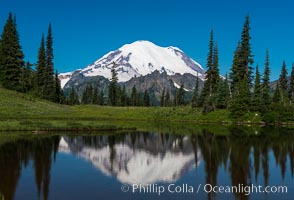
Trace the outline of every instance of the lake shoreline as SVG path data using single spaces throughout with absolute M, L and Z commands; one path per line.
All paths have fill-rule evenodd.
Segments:
M 91 118 L 57 118 L 30 118 L 25 120 L 9 118 L 9 119 L 2 118 L 0 122 L 0 131 L 29 131 L 35 134 L 39 134 L 45 132 L 65 132 L 72 131 L 76 132 L 107 131 L 123 131 L 121 130 L 131 131 L 139 129 L 140 127 L 139 123 L 152 124 L 160 123 L 167 124 L 189 124 L 197 126 L 205 125 L 236 126 L 253 126 L 262 127 L 266 126 L 281 127 L 293 127 L 294 123 L 290 122 L 274 123 L 257 122 L 247 121 L 211 121 L 183 120 L 161 119 L 139 119 L 103 118 L 104 119 L 98 118 L 95 119 Z

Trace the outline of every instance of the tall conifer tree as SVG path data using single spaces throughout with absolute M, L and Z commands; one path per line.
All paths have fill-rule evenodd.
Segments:
M 292 64 L 292 68 L 290 78 L 289 94 L 289 97 L 291 105 L 293 105 L 294 101 L 294 64 Z
M 144 91 L 143 103 L 145 107 L 149 107 L 150 106 L 150 102 L 149 95 L 147 90 Z
M 279 83 L 281 96 L 281 102 L 284 106 L 285 105 L 288 103 L 288 82 L 287 77 L 288 71 L 287 73 L 286 64 L 284 60 L 283 62 L 281 72 L 279 79 Z
M 51 24 L 49 24 L 48 31 L 48 33 L 46 41 L 46 73 L 45 88 L 46 98 L 49 100 L 54 101 L 55 99 L 55 94 L 54 87 L 55 89 L 54 80 L 54 68 L 53 57 L 54 59 L 53 50 L 53 40 Z
M 116 69 L 116 65 L 114 62 L 111 69 L 111 80 L 109 85 L 109 89 L 108 100 L 109 104 L 113 106 L 116 106 L 117 104 L 118 99 L 116 98 L 118 97 L 117 90 L 117 86 L 118 88 L 117 84 L 118 80 L 117 73 L 115 67 Z
M 54 90 L 55 88 L 54 97 L 54 102 L 59 103 L 61 103 L 61 101 L 63 93 L 61 88 L 61 84 L 59 79 L 58 76 L 58 72 L 56 69 L 54 84 L 55 82 L 55 85 Z
M 45 46 L 44 35 L 42 35 L 42 37 L 40 47 L 38 53 L 38 58 L 36 70 L 36 74 L 37 92 L 40 97 L 44 98 L 46 93 L 45 90 L 47 88 L 45 88 L 46 72 L 46 59 Z
M 19 41 L 19 37 L 16 25 L 16 18 L 12 16 L 10 12 L 4 28 L 3 32 L 1 36 L 0 51 L 0 81 L 4 87 L 14 90 L 21 91 L 22 87 L 21 80 L 22 82 L 22 77 L 21 73 L 24 68 L 24 55 Z
M 232 69 L 230 76 L 232 80 L 232 95 L 231 112 L 233 117 L 239 117 L 245 114 L 249 110 L 251 102 L 251 95 L 250 91 L 252 83 L 252 72 L 253 56 L 251 50 L 251 46 L 250 42 L 251 38 L 250 33 L 249 16 L 246 16 L 241 36 L 241 42 L 238 43 L 238 46 L 235 52 Z
M 131 99 L 131 106 L 137 106 L 138 104 L 138 99 L 137 90 L 135 86 L 135 84 L 132 88 Z
M 268 110 L 271 103 L 270 88 L 270 65 L 268 49 L 266 50 L 266 54 L 265 65 L 264 72 L 262 80 L 262 101 L 264 105 L 266 111 L 267 110 Z
M 192 98 L 191 103 L 192 108 L 193 108 L 197 107 L 198 103 L 199 95 L 199 79 L 197 74 L 196 81 L 196 82 Z
M 257 64 L 256 69 L 255 77 L 254 90 L 252 104 L 252 110 L 257 111 L 261 111 L 263 101 L 262 103 L 262 94 L 261 92 L 262 90 L 260 82 L 260 75 L 258 67 L 258 66 Z

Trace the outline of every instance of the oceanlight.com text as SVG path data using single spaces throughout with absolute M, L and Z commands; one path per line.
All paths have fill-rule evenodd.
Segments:
M 154 194 L 161 195 L 165 193 L 175 193 L 190 194 L 203 192 L 206 193 L 229 194 L 240 194 L 249 195 L 253 193 L 267 193 L 265 194 L 276 193 L 287 194 L 288 190 L 287 186 L 265 186 L 250 184 L 252 185 L 246 185 L 240 184 L 232 186 L 225 186 L 219 185 L 217 186 L 209 184 L 198 184 L 197 186 L 193 186 L 188 184 L 170 184 L 166 185 L 154 184 L 136 184 L 128 185 L 124 184 L 121 188 L 122 192 L 129 192 L 135 194 Z

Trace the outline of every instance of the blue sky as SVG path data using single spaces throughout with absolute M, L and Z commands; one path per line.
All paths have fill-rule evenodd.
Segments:
M 245 17 L 249 13 L 251 21 L 252 48 L 255 62 L 254 66 L 258 64 L 263 72 L 266 47 L 269 49 L 271 66 L 271 79 L 278 78 L 283 60 L 286 60 L 288 72 L 290 73 L 291 66 L 294 61 L 294 27 L 293 23 L 294 15 L 293 9 L 294 5 L 293 0 L 166 0 L 43 0 L 0 0 L 0 29 L 1 33 L 9 12 L 16 13 L 18 29 L 22 46 L 27 60 L 35 63 L 42 33 L 47 33 L 48 23 L 52 22 L 54 41 L 55 67 L 60 72 L 71 71 L 75 69 L 82 68 L 91 63 L 110 51 L 118 48 L 124 44 L 133 42 L 137 40 L 149 40 L 160 46 L 177 46 L 195 60 L 205 67 L 208 48 L 209 32 L 213 27 L 220 54 L 220 70 L 222 74 L 229 72 L 232 61 L 233 54 L 240 36 Z

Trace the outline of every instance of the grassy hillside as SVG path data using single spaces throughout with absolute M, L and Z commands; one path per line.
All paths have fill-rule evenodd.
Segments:
M 170 122 L 175 121 L 180 122 L 184 121 L 188 122 L 209 123 L 213 122 L 222 123 L 231 123 L 232 121 L 229 116 L 229 112 L 225 110 L 219 110 L 204 116 L 198 109 L 192 109 L 188 106 L 184 107 L 148 107 L 116 107 L 89 105 L 71 106 L 61 105 L 35 98 L 35 97 L 0 88 L 0 130 L 17 130 L 70 129 L 74 128 L 77 129 L 114 129 L 119 128 L 134 127 L 138 123 L 132 123 L 135 121 L 147 121 L 156 123 L 166 121 Z M 258 122 L 260 119 L 254 115 L 245 117 L 250 120 Z
M 62 105 L 56 104 L 43 100 L 41 100 L 26 94 L 18 93 L 14 91 L 4 89 L 0 87 L 0 118 L 4 119 L 11 118 L 15 119 L 28 118 L 34 118 L 56 116 L 60 114 L 64 115 L 71 112 L 70 107 Z

